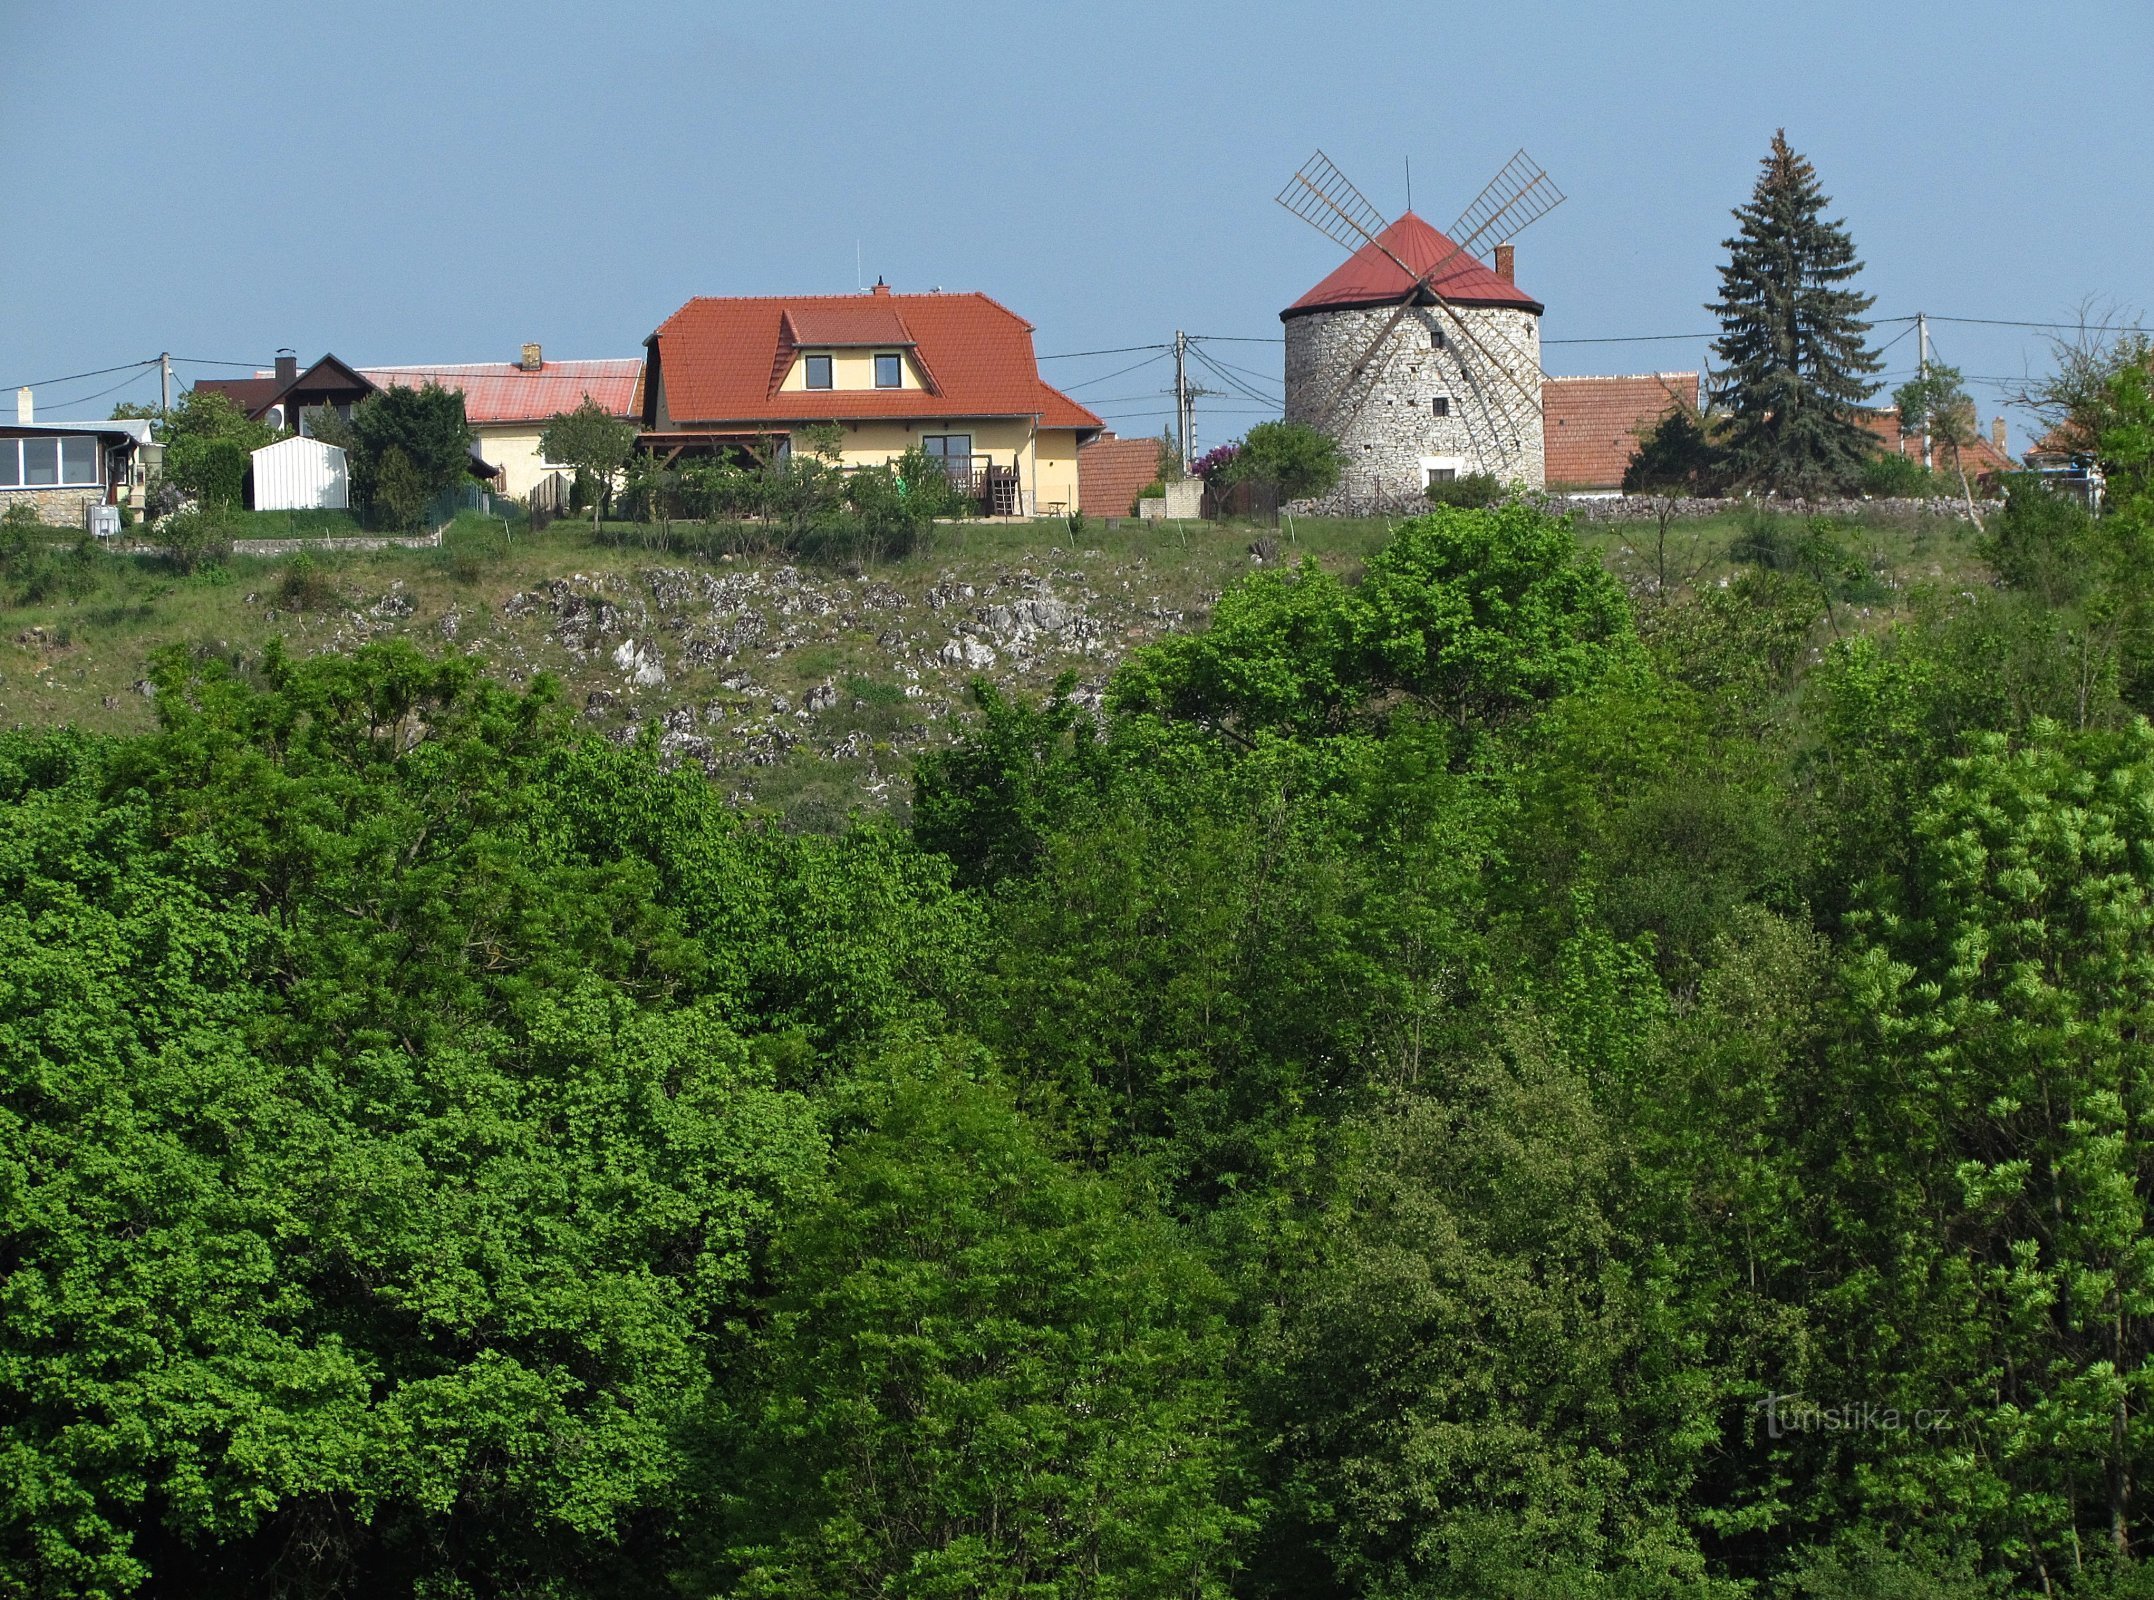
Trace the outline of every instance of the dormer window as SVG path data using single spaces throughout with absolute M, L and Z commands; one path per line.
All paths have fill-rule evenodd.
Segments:
M 810 355 L 804 358 L 804 386 L 809 389 L 827 390 L 833 388 L 833 368 L 832 357 L 828 355 Z
M 902 360 L 900 355 L 893 353 L 877 353 L 874 358 L 874 385 L 880 389 L 893 389 L 902 387 Z

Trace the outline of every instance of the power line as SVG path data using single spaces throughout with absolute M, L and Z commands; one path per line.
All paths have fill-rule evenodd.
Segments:
M 48 387 L 75 381 L 108 375 L 112 373 L 156 366 L 159 358 L 151 358 L 144 361 L 51 379 L 30 381 L 25 383 L 0 385 L 0 389 L 27 387 L 33 388 Z
M 1105 374 L 1088 378 L 1066 385 L 1065 389 L 1070 392 L 1095 386 L 1151 365 L 1164 358 L 1165 350 L 1163 346 L 1161 352 L 1148 357 L 1141 361 Z
M 42 403 L 43 408 L 55 410 L 86 405 L 132 386 L 151 374 L 147 371 L 142 371 L 124 379 L 118 383 L 89 395 L 58 400 L 49 400 Z
M 1259 382 L 1277 386 L 1278 379 L 1269 374 L 1261 373 L 1218 358 L 1208 358 L 1218 364 Z
M 1566 338 L 1541 340 L 1541 345 L 1617 344 L 1709 340 L 1719 338 L 1718 331 L 1705 333 Z
M 1164 343 L 1108 349 L 1041 355 L 1034 357 L 1038 361 L 1073 359 L 1084 357 L 1124 354 L 1142 351 L 1162 351 L 1172 348 Z
M 224 361 L 205 358 L 186 358 L 174 356 L 170 358 L 177 364 L 207 365 L 258 369 L 267 364 L 257 361 Z
M 1272 396 L 1259 393 L 1249 385 L 1236 377 L 1198 347 L 1191 350 L 1197 360 L 1241 395 L 1267 405 L 1275 404 Z

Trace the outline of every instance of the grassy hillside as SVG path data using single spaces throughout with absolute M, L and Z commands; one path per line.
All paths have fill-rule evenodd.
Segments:
M 551 672 L 594 727 L 625 741 L 648 729 L 675 758 L 699 762 L 735 794 L 781 808 L 804 826 L 826 826 L 853 807 L 899 800 L 913 752 L 943 737 L 972 677 L 1038 691 L 1068 671 L 1093 695 L 1128 650 L 1165 633 L 1201 626 L 1222 589 L 1261 563 L 1309 558 L 1348 577 L 1388 533 L 1383 519 L 1298 522 L 1290 534 L 1237 524 L 1091 525 L 1075 534 L 1062 522 L 943 525 L 922 553 L 865 569 L 790 563 L 782 554 L 706 559 L 666 552 L 652 530 L 561 522 L 536 535 L 469 518 L 452 528 L 443 548 L 246 560 L 182 576 L 157 557 L 111 554 L 72 564 L 57 531 L 0 580 L 0 725 L 72 724 L 117 732 L 148 727 L 154 716 L 143 671 L 154 652 L 172 646 L 249 655 L 276 637 L 301 656 L 392 636 L 476 653 L 513 683 Z M 1807 561 L 1802 523 L 1725 518 L 1657 527 L 1581 527 L 1579 535 L 1648 607 L 1659 598 L 1724 582 L 1746 562 Z M 1881 521 L 1832 528 L 1834 615 L 1819 631 L 1876 626 L 1921 589 L 1986 583 L 1965 526 Z

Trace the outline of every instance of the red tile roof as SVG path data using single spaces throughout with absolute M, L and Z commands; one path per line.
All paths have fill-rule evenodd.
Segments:
M 1860 421 L 1882 441 L 1886 450 L 1920 461 L 1922 450 L 1920 435 L 1902 437 L 1898 411 L 1894 408 L 1864 413 Z M 2005 451 L 1998 449 L 1987 433 L 1978 433 L 1975 439 L 1961 450 L 1962 462 L 1970 477 L 2017 471 L 2018 466 Z M 1953 471 L 1951 449 L 1933 443 L 1932 462 L 1938 470 Z
M 1105 425 L 1098 416 L 1040 380 L 1028 322 L 983 293 L 703 298 L 692 299 L 663 323 L 648 342 L 670 425 L 675 429 L 840 420 L 1037 416 L 1042 426 L 1096 431 Z M 908 342 L 936 386 L 933 390 L 775 390 L 787 329 L 890 327 L 892 318 L 911 336 L 907 342 L 876 337 L 874 343 Z
M 1458 250 L 1448 237 L 1409 210 L 1382 232 L 1378 241 L 1420 275 L 1449 260 L 1433 285 L 1449 301 L 1472 306 L 1513 306 L 1539 314 L 1545 307 L 1470 254 Z M 1280 314 L 1283 319 L 1310 312 L 1398 304 L 1407 294 L 1415 281 L 1375 243 L 1362 246 L 1349 259 Z
M 1699 375 L 1690 371 L 1624 376 L 1551 377 L 1542 386 L 1545 477 L 1550 488 L 1616 489 L 1638 445 L 1640 435 L 1677 404 L 1696 410 L 1699 403 Z
M 1083 445 L 1078 452 L 1079 510 L 1086 515 L 1121 517 L 1134 515 L 1134 503 L 1139 491 L 1159 477 L 1160 440 L 1156 438 L 1131 439 L 1104 437 Z
M 795 346 L 852 347 L 879 345 L 910 345 L 914 342 L 891 297 L 877 296 L 865 301 L 826 302 L 788 307 L 783 316 L 786 331 Z
M 613 416 L 632 419 L 640 411 L 639 388 L 644 362 L 635 358 L 545 362 L 538 371 L 526 371 L 515 363 L 485 363 L 367 368 L 361 374 L 378 386 L 419 387 L 431 383 L 463 393 L 467 420 L 475 426 L 540 421 L 577 409 L 588 396 Z

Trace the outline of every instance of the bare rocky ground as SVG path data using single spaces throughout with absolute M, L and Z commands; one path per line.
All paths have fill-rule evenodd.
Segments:
M 826 824 L 859 807 L 903 805 L 916 753 L 956 736 L 975 677 L 1011 692 L 1041 693 L 1067 672 L 1095 705 L 1113 668 L 1131 650 L 1174 631 L 1203 625 L 1223 584 L 1257 566 L 1247 533 L 1187 544 L 1065 550 L 1036 539 L 1033 549 L 963 549 L 864 570 L 836 571 L 772 560 L 638 559 L 638 551 L 582 544 L 528 552 L 459 578 L 437 552 L 368 554 L 324 571 L 325 591 L 293 601 L 287 566 L 270 561 L 235 564 L 222 580 L 128 577 L 116 593 L 7 614 L 0 640 L 0 725 L 69 722 L 116 729 L 147 727 L 154 714 L 143 669 L 150 652 L 171 642 L 243 656 L 277 637 L 300 656 L 401 637 L 429 651 L 464 650 L 510 684 L 547 672 L 562 682 L 569 707 L 602 735 L 624 743 L 649 736 L 668 765 L 692 761 L 744 802 L 767 804 L 808 825 Z

